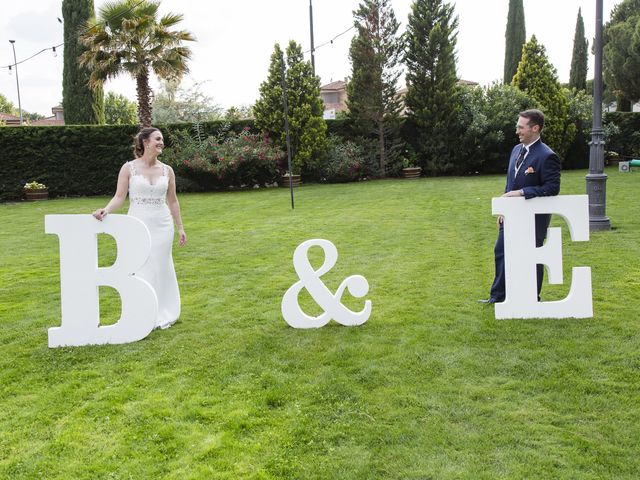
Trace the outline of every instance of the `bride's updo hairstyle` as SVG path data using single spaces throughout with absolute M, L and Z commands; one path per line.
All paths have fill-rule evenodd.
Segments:
M 144 153 L 144 141 L 149 139 L 153 132 L 160 130 L 154 127 L 146 127 L 141 129 L 138 133 L 134 138 L 133 149 L 134 154 L 136 158 L 140 158 Z

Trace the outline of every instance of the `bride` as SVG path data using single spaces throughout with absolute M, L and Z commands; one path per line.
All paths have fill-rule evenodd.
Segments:
M 135 138 L 133 148 L 136 158 L 124 164 L 119 172 L 116 193 L 106 206 L 93 212 L 94 218 L 101 220 L 108 214 L 122 207 L 128 192 L 130 204 L 128 214 L 139 218 L 147 226 L 151 236 L 151 251 L 148 260 L 136 275 L 149 282 L 155 290 L 158 300 L 158 317 L 155 328 L 168 328 L 176 322 L 180 314 L 180 296 L 172 256 L 172 245 L 174 233 L 174 221 L 178 230 L 180 247 L 186 243 L 186 236 L 181 217 L 179 204 L 176 193 L 175 176 L 171 167 L 157 160 L 164 147 L 163 134 L 155 127 L 142 128 Z

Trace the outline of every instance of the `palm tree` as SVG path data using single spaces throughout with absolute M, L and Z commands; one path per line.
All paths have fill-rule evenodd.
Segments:
M 195 41 L 195 37 L 187 30 L 169 30 L 183 20 L 183 15 L 170 13 L 157 20 L 159 1 L 145 0 L 120 0 L 106 3 L 99 11 L 98 18 L 89 21 L 85 31 L 80 34 L 80 40 L 88 49 L 79 58 L 79 63 L 90 70 L 89 84 L 93 89 L 101 86 L 105 80 L 115 77 L 122 73 L 129 73 L 136 81 L 139 123 L 143 126 L 150 126 L 152 115 L 151 99 L 152 91 L 148 81 L 151 70 L 160 78 L 167 80 L 178 79 L 188 72 L 187 62 L 191 56 L 191 50 L 183 45 L 183 41 Z

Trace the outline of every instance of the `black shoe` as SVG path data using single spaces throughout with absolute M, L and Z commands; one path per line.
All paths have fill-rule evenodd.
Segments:
M 499 303 L 503 301 L 504 300 L 500 300 L 494 297 L 490 297 L 487 299 L 482 299 L 478 300 L 478 303 L 490 304 Z

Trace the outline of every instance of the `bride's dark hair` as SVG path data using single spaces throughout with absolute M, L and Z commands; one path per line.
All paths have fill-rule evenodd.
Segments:
M 134 154 L 136 158 L 140 158 L 144 153 L 144 141 L 148 139 L 154 131 L 159 131 L 159 129 L 154 127 L 146 127 L 141 129 L 138 133 L 134 138 L 133 149 Z

